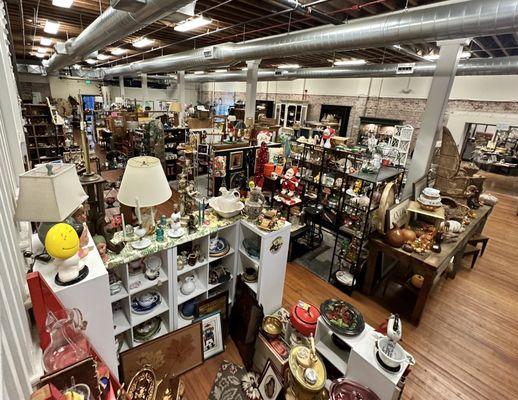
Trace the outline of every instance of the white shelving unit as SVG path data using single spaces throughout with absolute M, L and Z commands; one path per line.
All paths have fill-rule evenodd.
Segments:
M 405 166 L 408 158 L 411 143 L 413 135 L 414 129 L 411 125 L 396 125 L 395 127 L 396 131 L 390 140 L 389 145 L 398 151 L 398 156 L 391 157 L 394 164 L 399 165 Z
M 308 105 L 307 101 L 286 100 L 280 102 L 276 104 L 275 115 L 277 120 L 277 124 L 283 127 L 292 127 L 295 125 L 303 125 L 306 119 Z

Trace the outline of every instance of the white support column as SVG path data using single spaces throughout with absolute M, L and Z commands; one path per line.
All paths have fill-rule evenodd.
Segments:
M 184 114 L 186 97 L 185 92 L 185 71 L 179 71 L 177 72 L 178 94 L 178 98 L 182 108 L 182 110 L 179 115 L 179 126 L 182 127 L 184 126 Z
M 255 121 L 256 102 L 257 90 L 258 74 L 258 70 L 261 60 L 251 60 L 247 62 L 247 74 L 246 89 L 245 112 L 245 119 L 250 117 Z
M 141 85 L 143 92 L 143 100 L 144 102 L 148 100 L 149 100 L 148 82 L 148 78 L 147 73 L 143 73 L 142 75 L 141 73 Z
M 125 99 L 125 91 L 124 82 L 124 78 L 123 76 L 119 76 L 119 80 L 120 94 L 121 98 L 122 96 L 123 102 Z
M 440 46 L 439 57 L 429 93 L 427 102 L 423 116 L 420 130 L 409 169 L 403 196 L 406 197 L 412 194 L 412 183 L 417 181 L 428 172 L 436 142 L 439 135 L 442 130 L 444 115 L 446 109 L 461 53 L 463 51 L 463 47 L 469 43 L 470 39 L 455 39 L 439 42 L 437 43 Z

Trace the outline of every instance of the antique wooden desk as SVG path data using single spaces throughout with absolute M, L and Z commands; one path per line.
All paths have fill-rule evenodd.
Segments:
M 443 243 L 441 253 L 429 252 L 425 254 L 408 253 L 399 248 L 395 248 L 385 243 L 380 236 L 371 238 L 369 242 L 369 256 L 363 290 L 367 294 L 371 294 L 375 277 L 377 272 L 383 270 L 385 259 L 389 258 L 400 264 L 411 267 L 413 272 L 424 276 L 423 286 L 419 291 L 410 319 L 416 326 L 419 322 L 429 295 L 432 289 L 449 266 L 451 258 L 454 258 L 452 271 L 448 274 L 449 278 L 454 278 L 462 263 L 463 253 L 469 239 L 482 231 L 491 210 L 490 206 L 482 206 L 476 211 L 477 215 L 459 236 L 455 242 Z

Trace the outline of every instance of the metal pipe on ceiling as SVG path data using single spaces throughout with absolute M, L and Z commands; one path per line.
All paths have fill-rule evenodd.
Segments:
M 280 5 L 291 9 L 295 12 L 300 15 L 308 16 L 322 23 L 327 24 L 340 24 L 341 21 L 329 15 L 314 8 L 310 7 L 306 8 L 297 0 L 267 0 L 268 3 L 273 4 Z
M 177 11 L 190 3 L 194 0 L 148 0 L 146 4 L 136 12 L 129 12 L 115 9 L 110 6 L 77 37 L 70 39 L 61 46 L 56 46 L 56 53 L 48 60 L 47 69 L 49 72 L 54 71 L 72 64 L 80 60 L 84 57 L 141 29 Z
M 304 79 L 325 79 L 348 78 L 415 77 L 431 76 L 435 73 L 436 62 L 423 62 L 396 64 L 372 64 L 359 66 L 341 67 L 306 68 L 290 70 L 259 69 L 258 74 L 258 81 L 270 81 Z M 518 75 L 518 56 L 509 57 L 472 59 L 459 62 L 456 75 L 463 76 L 494 75 Z M 188 73 L 185 77 L 185 81 L 191 83 L 218 82 L 233 82 L 246 81 L 247 77 L 246 71 L 227 71 L 229 72 L 213 73 L 200 75 Z M 148 75 L 148 79 L 176 82 L 176 76 L 154 75 Z
M 103 69 L 99 72 L 100 76 L 108 78 L 113 76 L 176 71 L 202 66 L 210 66 L 254 59 L 283 58 L 308 53 L 315 53 L 333 50 L 347 50 L 385 46 L 422 41 L 433 41 L 513 32 L 518 30 L 518 2 L 514 0 L 470 0 L 468 1 L 449 1 L 355 20 L 346 24 L 330 25 L 247 41 L 239 44 L 227 43 L 131 63 L 126 65 Z

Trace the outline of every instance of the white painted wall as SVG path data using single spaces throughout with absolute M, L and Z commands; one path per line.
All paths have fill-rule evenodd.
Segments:
M 57 77 L 49 77 L 49 82 L 51 94 L 53 98 L 61 98 L 66 99 L 71 96 L 77 99 L 79 94 L 94 95 L 101 96 L 100 83 L 95 81 L 91 81 L 90 85 L 87 85 L 85 80 L 61 79 Z
M 302 95 L 305 87 L 309 95 L 361 96 L 408 98 L 427 99 L 433 77 L 398 77 L 396 78 L 351 78 L 329 79 L 312 79 L 302 80 L 262 82 L 258 82 L 258 93 L 298 94 Z M 455 79 L 450 98 L 454 100 L 507 101 L 518 101 L 518 76 L 460 76 Z M 247 85 L 243 82 L 219 82 L 215 83 L 203 83 L 201 89 L 202 91 L 231 92 L 244 92 Z M 404 93 L 405 89 L 410 89 L 410 93 Z

